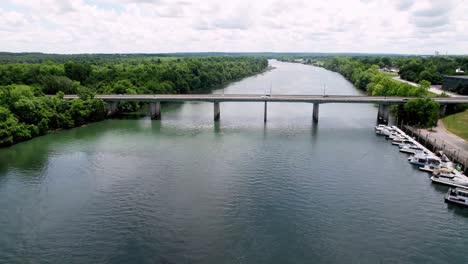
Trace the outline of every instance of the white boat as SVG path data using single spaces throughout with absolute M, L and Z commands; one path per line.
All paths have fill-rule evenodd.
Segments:
M 391 133 L 395 133 L 394 132 L 388 129 L 379 129 L 381 130 L 377 130 L 376 133 L 376 134 L 381 135 L 383 135 L 387 137 L 391 135 L 393 134 Z
M 377 125 L 379 126 L 375 126 L 374 129 L 376 134 L 381 134 L 383 130 L 387 130 L 391 128 L 385 125 Z
M 393 126 L 391 127 L 383 125 L 379 125 L 375 127 L 374 126 L 375 132 L 376 134 L 380 135 L 384 135 L 387 137 L 400 135 L 400 134 L 397 129 L 397 128 Z
M 435 175 L 431 177 L 431 181 L 435 183 L 437 183 L 454 187 L 467 188 L 468 188 L 468 178 L 452 175 L 446 175 L 438 174 L 440 175 Z
M 411 164 L 419 166 L 431 165 L 439 165 L 441 162 L 440 158 L 434 155 L 430 154 L 425 154 L 424 152 L 421 152 L 417 153 L 408 158 L 408 160 Z
M 387 138 L 392 141 L 392 144 L 395 144 L 396 142 L 401 143 L 408 139 L 405 135 L 398 134 L 392 135 Z
M 464 188 L 450 188 L 446 196 L 445 197 L 445 201 L 465 206 L 468 206 L 468 189 Z
M 403 153 L 411 154 L 415 155 L 420 153 L 426 155 L 428 154 L 426 153 L 425 153 L 423 148 L 422 148 L 418 146 L 415 145 L 411 146 L 405 146 L 401 148 L 400 149 L 399 151 Z
M 453 164 L 453 163 L 449 161 L 447 162 L 442 161 L 440 164 L 441 165 L 430 164 L 419 167 L 419 170 L 435 174 L 446 173 L 451 173 L 454 171 Z
M 401 137 L 396 137 L 392 139 L 392 144 L 395 145 L 410 144 L 414 144 L 414 142 L 406 136 L 399 136 Z
M 393 140 L 393 139 L 401 136 L 402 135 L 398 133 L 400 132 L 390 131 L 391 132 L 385 135 L 387 140 Z
M 450 177 L 455 177 L 464 178 L 468 179 L 468 177 L 461 172 L 453 168 L 453 163 L 449 162 L 451 163 L 440 163 L 442 164 L 446 164 L 450 165 L 446 167 L 442 167 L 438 169 L 433 172 L 433 175 L 438 176 L 452 178 Z
M 417 146 L 417 145 L 414 141 L 410 140 L 404 140 L 404 141 L 400 143 L 398 142 L 392 142 L 392 144 L 396 145 L 400 148 L 402 148 L 406 146 Z
M 386 125 L 381 124 L 379 125 L 378 125 L 374 127 L 375 131 L 383 129 L 389 129 L 390 127 Z
M 434 165 L 425 165 L 421 167 L 419 167 L 419 170 L 431 173 L 433 173 L 440 168 L 438 167 L 440 166 Z

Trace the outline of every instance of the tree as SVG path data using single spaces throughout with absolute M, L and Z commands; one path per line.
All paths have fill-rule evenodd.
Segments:
M 78 95 L 80 99 L 84 100 L 93 99 L 95 95 L 95 92 L 91 89 L 88 88 L 84 86 L 79 86 L 77 89 L 77 95 Z
M 13 144 L 47 132 L 54 129 L 69 128 L 104 119 L 106 114 L 103 101 L 92 97 L 98 93 L 138 94 L 143 93 L 186 93 L 208 91 L 226 82 L 261 72 L 269 65 L 266 58 L 224 56 L 220 57 L 202 57 L 178 59 L 167 58 L 162 60 L 151 56 L 133 55 L 123 56 L 99 55 L 18 55 L 13 59 L 0 55 L 0 81 L 0 146 Z M 139 106 L 137 102 L 119 103 L 119 109 L 125 111 L 135 111 Z M 346 59 L 340 59 L 352 65 L 341 65 L 350 77 L 358 63 Z M 63 99 L 65 93 L 77 93 L 81 99 L 73 100 Z M 364 87 L 373 75 L 358 76 Z M 42 96 L 45 94 L 56 94 L 56 96 Z
M 9 146 L 17 142 L 18 142 L 32 138 L 30 127 L 26 125 L 19 122 L 18 120 L 7 108 L 0 106 L 0 146 Z
M 9 104 L 12 105 L 18 101 L 23 98 L 28 98 L 30 99 L 34 97 L 34 95 L 33 91 L 31 87 L 26 85 L 12 85 L 10 86 L 9 87 Z
M 426 90 L 428 90 L 430 88 L 431 84 L 429 81 L 425 80 L 421 80 L 419 83 L 420 87 Z
M 122 80 L 120 80 L 116 82 L 113 86 L 113 93 L 118 94 L 125 94 L 127 93 L 127 89 L 135 90 L 136 87 L 132 84 L 130 80 L 126 79 Z
M 76 90 L 72 80 L 67 77 L 63 76 L 48 75 L 42 77 L 41 80 L 43 87 L 42 91 L 46 94 L 55 94 L 60 91 L 64 92 L 66 94 L 71 94 L 76 93 Z
M 83 84 L 90 76 L 92 72 L 92 68 L 89 64 L 74 62 L 68 62 L 64 64 L 64 68 L 65 74 L 70 79 L 78 81 Z
M 440 105 L 436 102 L 431 99 L 427 98 L 419 98 L 415 99 L 412 99 L 405 103 L 403 107 L 400 106 L 397 111 L 397 115 L 400 120 L 403 120 L 411 125 L 418 125 L 422 127 L 431 127 L 436 125 L 439 117 L 439 109 Z

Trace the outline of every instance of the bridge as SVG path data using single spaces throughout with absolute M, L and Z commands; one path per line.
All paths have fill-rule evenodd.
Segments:
M 214 104 L 214 121 L 220 120 L 220 102 L 264 102 L 264 122 L 267 122 L 267 104 L 271 102 L 304 103 L 313 103 L 313 111 L 312 118 L 314 122 L 318 122 L 319 110 L 319 105 L 326 103 L 352 103 L 375 104 L 379 105 L 378 117 L 379 122 L 388 123 L 390 105 L 403 104 L 412 98 L 404 97 L 366 96 L 344 95 L 273 95 L 251 94 L 155 94 L 142 94 L 138 95 L 122 94 L 109 94 L 105 95 L 96 95 L 95 98 L 102 99 L 107 105 L 108 115 L 112 115 L 116 113 L 119 102 L 139 102 L 148 103 L 150 106 L 151 119 L 161 119 L 161 102 L 210 102 Z M 457 104 L 468 103 L 468 96 L 462 96 L 458 97 L 449 97 L 431 98 L 440 104 L 440 115 L 445 115 L 446 104 Z M 64 99 L 75 99 L 80 98 L 76 95 L 65 95 Z

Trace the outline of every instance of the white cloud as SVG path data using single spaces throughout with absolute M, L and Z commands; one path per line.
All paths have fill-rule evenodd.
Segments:
M 3 0 L 0 5 L 0 51 L 33 51 L 67 53 L 122 52 L 248 51 L 299 51 L 322 52 L 373 52 L 396 53 L 432 53 L 436 50 L 452 53 L 468 53 L 466 33 L 468 26 L 468 2 L 453 0 L 347 0 L 310 1 L 302 0 L 240 0 L 234 1 L 202 0 L 27 0 Z

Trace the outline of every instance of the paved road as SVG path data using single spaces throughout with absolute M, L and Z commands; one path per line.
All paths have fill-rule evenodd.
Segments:
M 433 142 L 435 141 L 439 148 L 443 148 L 445 152 L 446 152 L 452 156 L 456 156 L 458 160 L 462 162 L 465 166 L 468 165 L 468 142 L 461 138 L 447 131 L 442 121 L 443 120 L 439 120 L 437 126 L 434 131 L 430 131 L 425 129 L 419 129 L 418 132 L 424 138 L 427 136 L 430 141 Z
M 96 95 L 95 97 L 109 102 L 116 101 L 128 101 L 151 102 L 161 101 L 174 102 L 200 101 L 209 102 L 227 102 L 231 101 L 236 102 L 294 102 L 317 103 L 365 103 L 388 104 L 399 104 L 404 103 L 410 98 L 406 97 L 394 97 L 372 96 L 333 95 L 324 96 L 322 95 L 275 95 L 267 96 L 259 94 L 179 94 L 175 95 L 161 94 L 150 94 L 132 95 L 126 94 L 122 95 L 114 94 L 110 94 L 106 95 Z M 458 97 L 434 98 L 435 101 L 443 104 L 468 103 L 468 96 L 462 96 Z M 76 95 L 65 95 L 64 99 L 75 99 L 79 97 Z
M 443 93 L 444 93 L 451 97 L 458 97 L 463 96 L 455 93 L 449 92 L 448 92 L 442 89 L 441 85 L 431 85 L 431 88 L 430 86 L 429 91 L 434 93 L 440 95 Z M 413 82 L 401 79 L 399 76 L 395 76 L 397 77 L 393 77 L 393 79 L 398 81 L 406 83 L 416 87 L 419 87 L 419 85 Z

